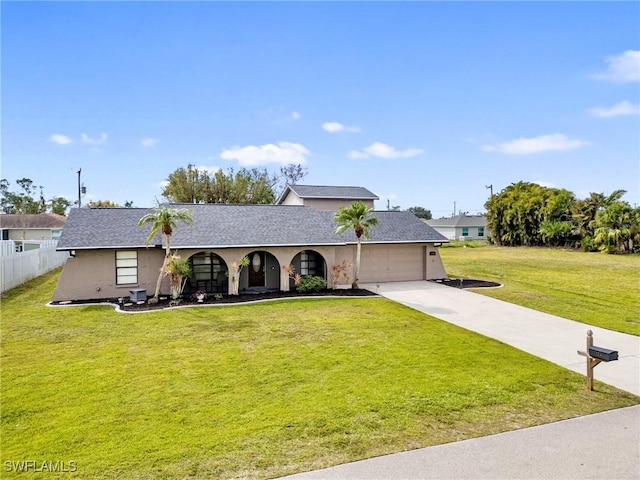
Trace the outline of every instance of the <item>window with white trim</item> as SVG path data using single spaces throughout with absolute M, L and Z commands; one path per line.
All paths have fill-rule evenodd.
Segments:
M 137 284 L 138 280 L 137 275 L 138 262 L 137 255 L 137 251 L 116 251 L 116 285 L 124 285 Z

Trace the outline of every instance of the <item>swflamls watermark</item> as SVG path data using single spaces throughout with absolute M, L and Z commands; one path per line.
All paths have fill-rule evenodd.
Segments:
M 9 472 L 23 473 L 26 472 L 41 472 L 64 473 L 77 472 L 77 461 L 58 461 L 43 460 L 39 461 L 33 460 L 23 460 L 21 461 L 4 461 L 4 471 Z

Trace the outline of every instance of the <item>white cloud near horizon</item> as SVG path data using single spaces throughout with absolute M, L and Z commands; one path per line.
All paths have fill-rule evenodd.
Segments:
M 73 141 L 70 137 L 60 134 L 52 134 L 49 138 L 50 141 L 59 145 L 67 145 L 73 143 Z
M 592 116 L 603 118 L 621 116 L 636 115 L 640 115 L 640 105 L 636 104 L 632 104 L 630 101 L 624 100 L 608 108 L 596 107 L 588 110 L 589 114 Z
M 496 152 L 511 155 L 523 155 L 539 153 L 549 151 L 563 151 L 576 149 L 589 145 L 589 142 L 569 138 L 563 134 L 553 134 L 549 135 L 545 135 L 529 138 L 522 138 L 492 145 L 486 145 L 482 146 L 482 150 L 490 152 Z
M 398 150 L 391 146 L 381 142 L 375 142 L 361 151 L 352 150 L 348 153 L 348 157 L 352 159 L 364 159 L 374 157 L 388 159 L 411 158 L 422 154 L 424 151 L 418 148 L 411 148 L 403 150 Z
M 236 146 L 225 150 L 220 154 L 221 158 L 227 160 L 237 160 L 242 167 L 251 167 L 260 166 L 272 163 L 283 165 L 292 164 L 306 164 L 306 156 L 310 154 L 309 150 L 300 144 L 288 142 L 279 142 L 276 144 L 267 144 L 259 146 L 250 145 L 243 147 Z
M 95 145 L 102 145 L 106 143 L 108 136 L 106 133 L 101 133 L 100 137 L 94 139 L 83 133 L 81 133 L 82 142 L 85 144 L 97 146 Z
M 158 141 L 158 139 L 147 137 L 148 138 L 143 138 L 141 141 L 141 145 L 147 148 L 151 148 L 155 147 Z
M 330 133 L 345 132 L 355 133 L 359 133 L 361 130 L 359 126 L 347 126 L 342 124 L 338 122 L 324 122 L 321 127 L 326 131 Z
M 594 78 L 601 80 L 606 80 L 615 83 L 623 83 L 640 82 L 640 50 L 628 50 L 617 56 L 611 56 L 606 59 L 608 66 L 607 70 L 603 73 L 595 74 Z

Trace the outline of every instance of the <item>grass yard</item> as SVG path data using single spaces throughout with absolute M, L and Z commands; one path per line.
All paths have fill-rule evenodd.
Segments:
M 458 242 L 454 247 L 441 248 L 440 252 L 447 273 L 451 276 L 497 281 L 505 285 L 501 289 L 477 289 L 478 293 L 592 325 L 634 335 L 640 335 L 640 255 L 611 255 L 554 249 L 483 246 L 475 248 L 462 248 Z
M 268 478 L 384 454 L 509 430 L 640 403 L 640 398 L 597 382 L 595 392 L 587 392 L 584 377 L 517 350 L 381 298 L 294 300 L 255 305 L 188 309 L 127 315 L 99 306 L 56 308 L 43 306 L 52 294 L 58 271 L 12 291 L 1 302 L 1 398 L 2 478 L 26 477 L 7 470 L 11 462 L 74 462 L 75 473 L 29 475 L 28 478 L 210 479 L 233 478 Z

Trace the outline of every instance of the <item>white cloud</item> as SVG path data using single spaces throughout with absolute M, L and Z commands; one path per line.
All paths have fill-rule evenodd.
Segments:
M 91 138 L 87 135 L 83 133 L 81 135 L 82 139 L 83 144 L 95 145 L 102 145 L 106 142 L 107 138 L 107 134 L 106 133 L 102 133 L 99 138 L 93 139 Z
M 306 157 L 310 152 L 303 146 L 299 144 L 287 142 L 279 142 L 277 145 L 273 144 L 269 144 L 258 146 L 233 147 L 222 152 L 220 158 L 227 160 L 237 160 L 242 167 L 251 167 L 274 163 L 282 165 L 293 164 L 306 164 Z
M 553 134 L 551 135 L 546 135 L 530 138 L 521 138 L 510 141 L 492 145 L 485 145 L 481 148 L 485 151 L 496 152 L 511 155 L 521 155 L 538 153 L 548 151 L 560 151 L 577 149 L 589 144 L 589 142 L 575 139 L 571 139 L 562 134 Z
M 604 108 L 598 107 L 589 109 L 589 113 L 593 116 L 602 118 L 619 116 L 634 115 L 640 115 L 640 105 L 636 104 L 633 104 L 626 100 L 624 100 L 608 108 Z
M 60 134 L 52 134 L 49 138 L 50 141 L 59 145 L 67 145 L 73 143 L 73 141 L 70 137 Z
M 148 137 L 141 140 L 141 145 L 147 148 L 151 148 L 155 147 L 158 141 L 158 139 Z
M 619 55 L 608 57 L 606 60 L 608 67 L 606 72 L 594 75 L 595 79 L 605 80 L 617 83 L 623 83 L 640 82 L 640 50 L 628 50 Z
M 425 152 L 421 149 L 417 148 L 412 148 L 404 150 L 397 150 L 393 147 L 381 142 L 376 142 L 371 145 L 363 149 L 363 151 L 350 151 L 347 156 L 352 159 L 363 159 L 373 157 L 388 159 L 409 158 L 417 156 Z
M 357 126 L 347 126 L 342 124 L 338 122 L 324 122 L 321 127 L 326 131 L 331 133 L 344 132 L 358 133 L 362 130 Z
M 299 112 L 295 111 L 294 110 L 291 114 L 291 119 L 295 121 L 300 119 L 302 116 Z

